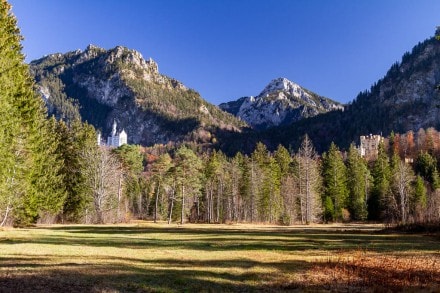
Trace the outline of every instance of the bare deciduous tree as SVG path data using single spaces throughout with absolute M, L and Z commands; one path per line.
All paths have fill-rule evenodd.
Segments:
M 411 192 L 410 187 L 411 189 L 411 183 L 414 179 L 414 176 L 410 166 L 403 161 L 399 161 L 396 172 L 394 175 L 394 185 L 396 192 L 397 197 L 396 201 L 400 210 L 400 220 L 404 225 L 407 221 L 409 208 L 409 199 Z
M 308 224 L 317 220 L 321 211 L 321 203 L 317 189 L 319 182 L 319 171 L 316 156 L 317 156 L 312 143 L 307 134 L 305 136 L 297 155 L 299 175 L 299 191 L 301 211 L 301 217 L 302 223 Z
M 97 223 L 105 223 L 104 213 L 115 212 L 117 213 L 121 199 L 120 192 L 121 164 L 116 156 L 109 151 L 111 150 L 104 148 L 92 148 L 83 152 L 83 154 L 86 164 L 83 169 L 85 175 L 87 188 L 89 189 L 90 197 L 95 213 Z

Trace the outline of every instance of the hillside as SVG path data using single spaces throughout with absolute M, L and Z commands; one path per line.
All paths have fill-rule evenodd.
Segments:
M 343 106 L 336 102 L 316 94 L 285 78 L 278 78 L 271 81 L 262 91 L 257 97 L 244 97 L 237 100 L 225 103 L 219 105 L 220 108 L 238 117 L 256 129 L 265 129 L 276 126 L 291 124 L 305 118 L 313 117 L 319 114 L 335 110 L 343 110 Z
M 302 136 L 307 132 L 319 151 L 326 150 L 332 141 L 346 149 L 351 142 L 358 142 L 359 136 L 372 133 L 387 135 L 392 131 L 403 133 L 410 130 L 416 131 L 420 128 L 440 127 L 440 93 L 436 88 L 440 81 L 440 41 L 433 37 L 415 46 L 412 51 L 404 54 L 401 61 L 393 64 L 384 77 L 377 82 L 368 90 L 362 92 L 350 103 L 344 106 L 344 111 L 331 111 L 342 108 L 339 104 L 315 94 L 283 78 L 273 80 L 257 97 L 246 97 L 221 105 L 221 108 L 239 117 L 242 121 L 203 100 L 198 93 L 185 87 L 182 83 L 159 73 L 157 64 L 152 60 L 144 60 L 138 52 L 120 46 L 108 51 L 90 45 L 84 52 L 78 50 L 64 54 L 53 54 L 31 63 L 31 68 L 43 97 L 46 99 L 50 112 L 64 119 L 71 119 L 79 115 L 103 131 L 104 136 L 109 133 L 114 118 L 121 127 L 126 129 L 129 136 L 129 142 L 147 145 L 172 141 L 190 140 L 205 143 L 216 142 L 216 146 L 231 154 L 238 151 L 251 152 L 258 141 L 263 141 L 272 150 L 280 143 L 288 147 L 297 148 Z M 249 123 L 254 129 L 245 128 L 245 122 Z
M 359 136 L 372 133 L 387 136 L 392 132 L 403 133 L 410 130 L 416 131 L 420 128 L 440 128 L 440 92 L 438 88 L 440 81 L 440 40 L 433 37 L 418 44 L 411 51 L 404 54 L 400 62 L 393 64 L 384 77 L 372 85 L 370 89 L 362 92 L 350 103 L 346 105 L 344 111 L 333 111 L 307 119 L 303 119 L 287 126 L 274 127 L 263 131 L 250 133 L 244 135 L 238 134 L 234 136 L 235 142 L 229 145 L 234 146 L 245 146 L 249 152 L 257 141 L 264 141 L 272 150 L 280 143 L 288 147 L 297 148 L 302 137 L 307 133 L 314 143 L 319 152 L 327 150 L 332 141 L 347 149 L 351 142 L 359 143 Z M 239 149 L 231 147 L 227 151 L 233 153 Z
M 201 98 L 197 92 L 184 86 L 181 82 L 159 73 L 157 63 L 151 59 L 145 60 L 139 52 L 121 46 L 108 50 L 91 45 L 83 51 L 78 50 L 62 54 L 53 54 L 30 63 L 31 72 L 36 80 L 38 88 L 48 107 L 50 113 L 62 119 L 69 120 L 81 117 L 102 131 L 104 136 L 109 133 L 114 120 L 128 133 L 129 143 L 148 145 L 173 141 L 191 140 L 203 143 L 215 142 L 217 133 L 240 131 L 245 124 Z

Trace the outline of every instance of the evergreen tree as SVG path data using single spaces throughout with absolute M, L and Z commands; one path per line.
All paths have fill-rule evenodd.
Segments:
M 68 125 L 63 121 L 58 121 L 56 132 L 60 141 L 57 153 L 62 158 L 64 163 L 60 171 L 63 176 L 63 185 L 66 191 L 66 197 L 63 204 L 63 220 L 70 222 L 79 222 L 85 214 L 86 209 L 90 202 L 90 197 L 85 170 L 89 167 L 89 162 L 87 162 L 84 154 L 90 149 L 96 148 L 96 134 L 92 126 L 77 120 Z
M 10 11 L 11 7 L 5 0 L 0 0 L 0 113 L 2 118 L 0 124 L 2 131 L 0 135 L 0 188 L 0 212 L 3 216 L 2 224 L 6 223 L 11 211 L 16 225 L 27 225 L 34 222 L 40 217 L 46 214 L 56 214 L 60 209 L 64 194 L 60 184 L 61 178 L 59 172 L 62 162 L 55 152 L 57 145 L 56 138 L 51 131 L 49 123 L 46 119 L 45 107 L 43 101 L 34 90 L 28 67 L 24 62 L 24 57 L 21 52 L 21 36 L 16 24 L 16 20 Z
M 347 159 L 347 184 L 349 195 L 348 205 L 352 219 L 357 220 L 365 220 L 367 217 L 367 198 L 369 193 L 370 181 L 370 175 L 366 161 L 361 157 L 359 153 L 354 144 L 351 144 L 348 152 Z
M 440 187 L 440 180 L 437 168 L 437 162 L 435 158 L 427 152 L 421 151 L 417 157 L 414 163 L 414 168 L 416 173 L 424 178 L 428 182 L 429 182 L 434 190 Z
M 387 200 L 390 195 L 390 189 L 391 173 L 389 159 L 386 153 L 383 143 L 381 142 L 379 145 L 378 153 L 378 157 L 374 164 L 372 172 L 373 184 L 370 196 L 368 202 L 368 216 L 370 220 L 379 220 L 385 210 L 387 206 Z
M 218 190 L 220 173 L 222 172 L 222 168 L 220 160 L 220 156 L 215 150 L 207 159 L 205 166 L 204 174 L 205 188 L 205 197 L 206 215 L 206 219 L 208 223 L 214 222 L 216 208 L 215 207 L 217 201 L 216 199 L 219 195 Z
M 419 174 L 416 178 L 414 186 L 414 196 L 413 196 L 411 201 L 410 202 L 410 211 L 415 217 L 417 221 L 420 221 L 424 220 L 423 217 L 424 212 L 427 207 L 427 190 L 423 179 Z
M 289 174 L 291 166 L 292 160 L 291 156 L 289 152 L 285 147 L 280 144 L 274 154 L 274 157 L 276 161 L 279 166 L 282 178 Z
M 177 150 L 175 158 L 175 179 L 178 186 L 177 190 L 180 198 L 180 208 L 181 212 L 180 217 L 180 223 L 184 224 L 187 213 L 187 210 L 191 203 L 195 203 L 199 204 L 199 198 L 198 198 L 201 186 L 200 175 L 201 175 L 202 163 L 199 157 L 190 149 L 184 146 L 182 146 Z M 193 196 L 193 200 L 189 200 L 189 196 Z
M 231 218 L 230 220 L 235 222 L 242 221 L 245 207 L 243 203 L 243 196 L 241 193 L 240 183 L 243 181 L 243 161 L 244 157 L 241 153 L 237 153 L 232 159 L 229 164 L 230 173 L 231 181 Z
M 158 213 L 160 206 L 159 207 L 160 200 L 160 196 L 164 188 L 163 184 L 167 173 L 168 173 L 172 166 L 172 160 L 169 154 L 165 153 L 165 154 L 161 155 L 153 165 L 152 168 L 153 179 L 155 183 L 155 198 L 154 217 L 154 221 L 156 224 L 157 220 Z
M 342 156 L 337 146 L 332 142 L 328 152 L 323 155 L 322 171 L 324 194 L 323 202 L 325 202 L 327 197 L 331 198 L 333 202 L 334 212 L 329 220 L 334 220 L 341 221 L 343 218 L 343 209 L 346 209 L 347 197 L 348 197 L 346 168 L 344 164 Z M 327 215 L 331 215 L 331 211 L 323 211 Z
M 138 217 L 142 217 L 141 213 L 142 209 L 142 195 L 140 183 L 141 173 L 143 170 L 143 156 L 140 149 L 140 146 L 125 144 L 113 150 L 113 151 L 118 157 L 122 165 L 119 181 L 119 198 L 121 198 L 123 192 L 125 195 L 124 199 L 128 200 L 128 205 L 132 212 L 136 213 Z

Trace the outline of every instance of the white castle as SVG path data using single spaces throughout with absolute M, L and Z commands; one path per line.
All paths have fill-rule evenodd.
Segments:
M 118 147 L 124 144 L 127 144 L 127 135 L 124 129 L 118 134 L 117 131 L 117 124 L 115 120 L 114 120 L 111 134 L 107 139 L 107 146 L 114 147 Z M 100 134 L 98 137 L 98 144 L 100 144 Z

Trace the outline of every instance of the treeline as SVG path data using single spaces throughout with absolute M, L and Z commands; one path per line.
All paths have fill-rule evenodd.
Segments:
M 425 131 L 420 130 L 413 145 L 414 134 L 393 135 L 379 146 L 377 159 L 369 163 L 361 157 L 358 149 L 352 144 L 347 152 L 341 152 L 335 144 L 331 145 L 328 151 L 321 156 L 317 155 L 309 138 L 305 136 L 300 148 L 293 154 L 281 145 L 272 153 L 267 150 L 264 144 L 258 143 L 253 153 L 249 156 L 239 153 L 230 158 L 219 152 L 206 153 L 198 155 L 188 147 L 182 147 L 171 153 L 165 152 L 149 162 L 146 179 L 148 191 L 144 202 L 149 204 L 144 208 L 145 216 L 152 219 L 214 223 L 237 222 L 252 222 L 282 224 L 340 221 L 363 221 L 368 220 L 392 223 L 431 222 L 440 220 L 440 190 L 437 157 L 429 148 L 430 140 Z M 413 158 L 398 155 L 406 146 L 404 139 L 415 153 Z M 429 129 L 428 133 L 434 134 L 434 129 Z

